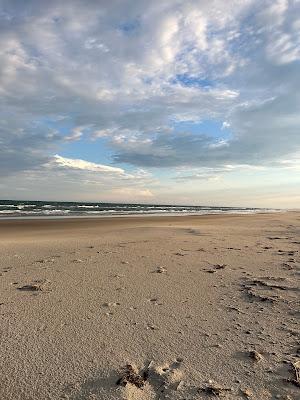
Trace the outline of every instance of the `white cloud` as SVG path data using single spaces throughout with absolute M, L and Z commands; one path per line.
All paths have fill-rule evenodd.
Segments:
M 73 129 L 71 134 L 65 137 L 65 141 L 67 141 L 71 142 L 76 141 L 80 139 L 81 139 L 82 135 L 83 135 L 82 128 L 85 128 L 83 127 L 77 127 Z
M 115 196 L 118 198 L 124 198 L 128 201 L 135 199 L 141 200 L 148 199 L 154 197 L 154 194 L 148 189 L 142 189 L 134 188 L 122 187 L 124 188 L 113 189 L 111 193 L 111 197 L 114 198 Z
M 229 141 L 224 139 L 220 139 L 222 140 L 219 140 L 215 142 L 208 145 L 209 148 L 212 148 L 225 147 L 229 146 Z
M 105 137 L 112 136 L 116 129 L 102 129 L 98 130 L 95 130 L 92 135 L 92 139 L 102 138 Z
M 125 175 L 124 169 L 109 166 L 95 163 L 79 159 L 73 159 L 62 157 L 58 155 L 55 155 L 50 163 L 50 165 L 54 163 L 57 166 L 65 168 L 75 169 L 95 172 L 104 173 L 111 173 L 121 175 Z
M 105 53 L 106 52 L 110 51 L 109 50 L 106 45 L 102 43 L 96 38 L 89 37 L 84 43 L 84 47 L 89 50 L 95 49 L 100 50 Z
M 230 123 L 228 121 L 224 121 L 222 124 L 222 129 L 225 129 L 230 127 Z

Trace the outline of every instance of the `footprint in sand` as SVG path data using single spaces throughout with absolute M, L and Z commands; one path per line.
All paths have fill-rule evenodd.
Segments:
M 287 297 L 297 293 L 300 289 L 297 287 L 291 286 L 289 281 L 287 278 L 267 276 L 252 279 L 248 279 L 246 284 L 242 284 L 242 287 L 252 302 L 253 300 L 272 303 L 282 300 L 280 301 L 287 302 Z M 284 298 L 278 293 L 284 294 Z M 277 282 L 284 282 L 284 284 L 280 284 Z
M 145 367 L 140 370 L 134 365 L 128 364 L 121 370 L 121 376 L 116 383 L 119 386 L 123 386 L 124 394 L 128 396 L 136 395 L 139 400 L 153 399 L 158 400 L 169 399 L 174 398 L 174 393 L 184 390 L 184 381 L 183 383 L 184 373 L 182 367 L 183 359 L 179 357 L 171 364 L 166 363 L 166 364 L 155 366 L 154 362 L 152 361 Z

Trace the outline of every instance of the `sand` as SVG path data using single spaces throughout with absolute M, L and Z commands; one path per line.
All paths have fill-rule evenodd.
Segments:
M 1 320 L 0 400 L 107 399 L 155 400 L 162 399 L 208 399 L 212 398 L 265 400 L 272 399 L 300 399 L 300 384 L 296 376 L 300 354 L 299 328 L 300 212 L 236 216 L 149 217 L 0 221 L 1 259 L 0 264 L 0 308 Z

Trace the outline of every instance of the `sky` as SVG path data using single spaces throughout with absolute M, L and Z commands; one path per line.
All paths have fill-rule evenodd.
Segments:
M 300 0 L 58 0 L 0 0 L 0 198 L 8 199 L 133 202 L 142 203 L 241 206 L 291 208 L 300 207 Z

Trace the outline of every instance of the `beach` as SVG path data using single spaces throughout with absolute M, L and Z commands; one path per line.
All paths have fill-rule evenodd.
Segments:
M 28 219 L 0 220 L 0 307 L 1 321 L 0 400 L 108 399 L 148 400 L 169 399 L 205 399 L 214 398 L 266 400 L 296 400 L 300 398 L 300 339 L 299 334 L 300 296 L 300 212 L 280 212 L 245 215 L 162 216 L 98 218 Z

